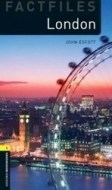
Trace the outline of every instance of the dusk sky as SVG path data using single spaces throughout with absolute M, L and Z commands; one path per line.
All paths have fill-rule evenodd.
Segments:
M 55 96 L 59 88 L 56 84 L 56 80 L 59 78 L 66 78 L 70 71 L 70 68 L 68 68 L 68 63 L 71 61 L 75 61 L 77 64 L 85 56 L 81 50 L 86 46 L 90 46 L 94 50 L 102 44 L 99 40 L 101 35 L 107 35 L 112 42 L 112 0 L 101 0 L 102 4 L 102 31 L 100 35 L 92 36 L 69 36 L 48 36 L 42 35 L 44 36 L 37 35 L 33 36 L 13 36 L 0 36 L 0 66 L 1 64 L 0 73 L 0 97 L 34 97 Z M 112 74 L 111 76 L 112 68 L 112 60 L 108 60 L 105 67 L 105 65 L 100 66 L 98 70 L 93 72 L 85 81 L 79 89 L 79 93 L 95 93 L 100 96 L 102 94 L 108 95 L 112 95 Z M 95 44 L 88 45 L 72 44 L 66 44 L 67 40 L 77 41 L 82 39 L 83 40 L 95 40 Z

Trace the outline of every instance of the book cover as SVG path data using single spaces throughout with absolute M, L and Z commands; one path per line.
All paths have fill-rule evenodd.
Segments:
M 111 67 L 112 61 L 112 12 L 111 10 L 112 4 L 111 0 L 46 0 L 14 0 L 0 0 L 0 61 L 1 65 L 0 74 L 0 152 L 0 173 L 1 177 L 0 184 L 0 190 L 41 190 L 46 190 L 50 189 L 61 190 L 95 190 L 111 190 L 112 176 L 112 84 Z

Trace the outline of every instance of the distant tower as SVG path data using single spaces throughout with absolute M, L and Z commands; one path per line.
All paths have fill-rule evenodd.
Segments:
M 30 138 L 29 123 L 29 117 L 30 117 L 27 109 L 26 106 L 25 101 L 22 107 L 22 110 L 19 116 L 19 134 L 20 144 L 23 145 L 24 149 L 24 151 L 30 152 L 29 151 Z
M 70 106 L 71 105 L 67 104 L 66 109 L 66 115 L 68 119 L 70 116 L 70 112 L 71 114 L 70 110 Z

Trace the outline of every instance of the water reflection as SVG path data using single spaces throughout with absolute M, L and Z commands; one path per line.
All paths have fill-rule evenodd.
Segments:
M 37 170 L 36 168 L 30 168 L 23 166 L 20 165 L 20 166 L 13 168 L 11 168 L 11 190 L 53 190 L 55 189 L 51 186 L 48 186 L 48 181 L 50 180 L 50 176 L 49 172 L 41 170 Z M 90 176 L 86 174 L 86 176 L 83 176 L 85 175 L 81 173 L 79 174 L 72 173 L 70 174 L 65 174 L 67 175 L 67 179 L 71 190 L 111 190 L 112 188 L 112 179 L 94 176 Z

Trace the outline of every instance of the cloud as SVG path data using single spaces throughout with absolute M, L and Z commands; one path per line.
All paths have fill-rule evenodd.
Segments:
M 0 81 L 0 86 L 8 85 L 19 84 L 28 84 L 28 82 L 22 81 Z

